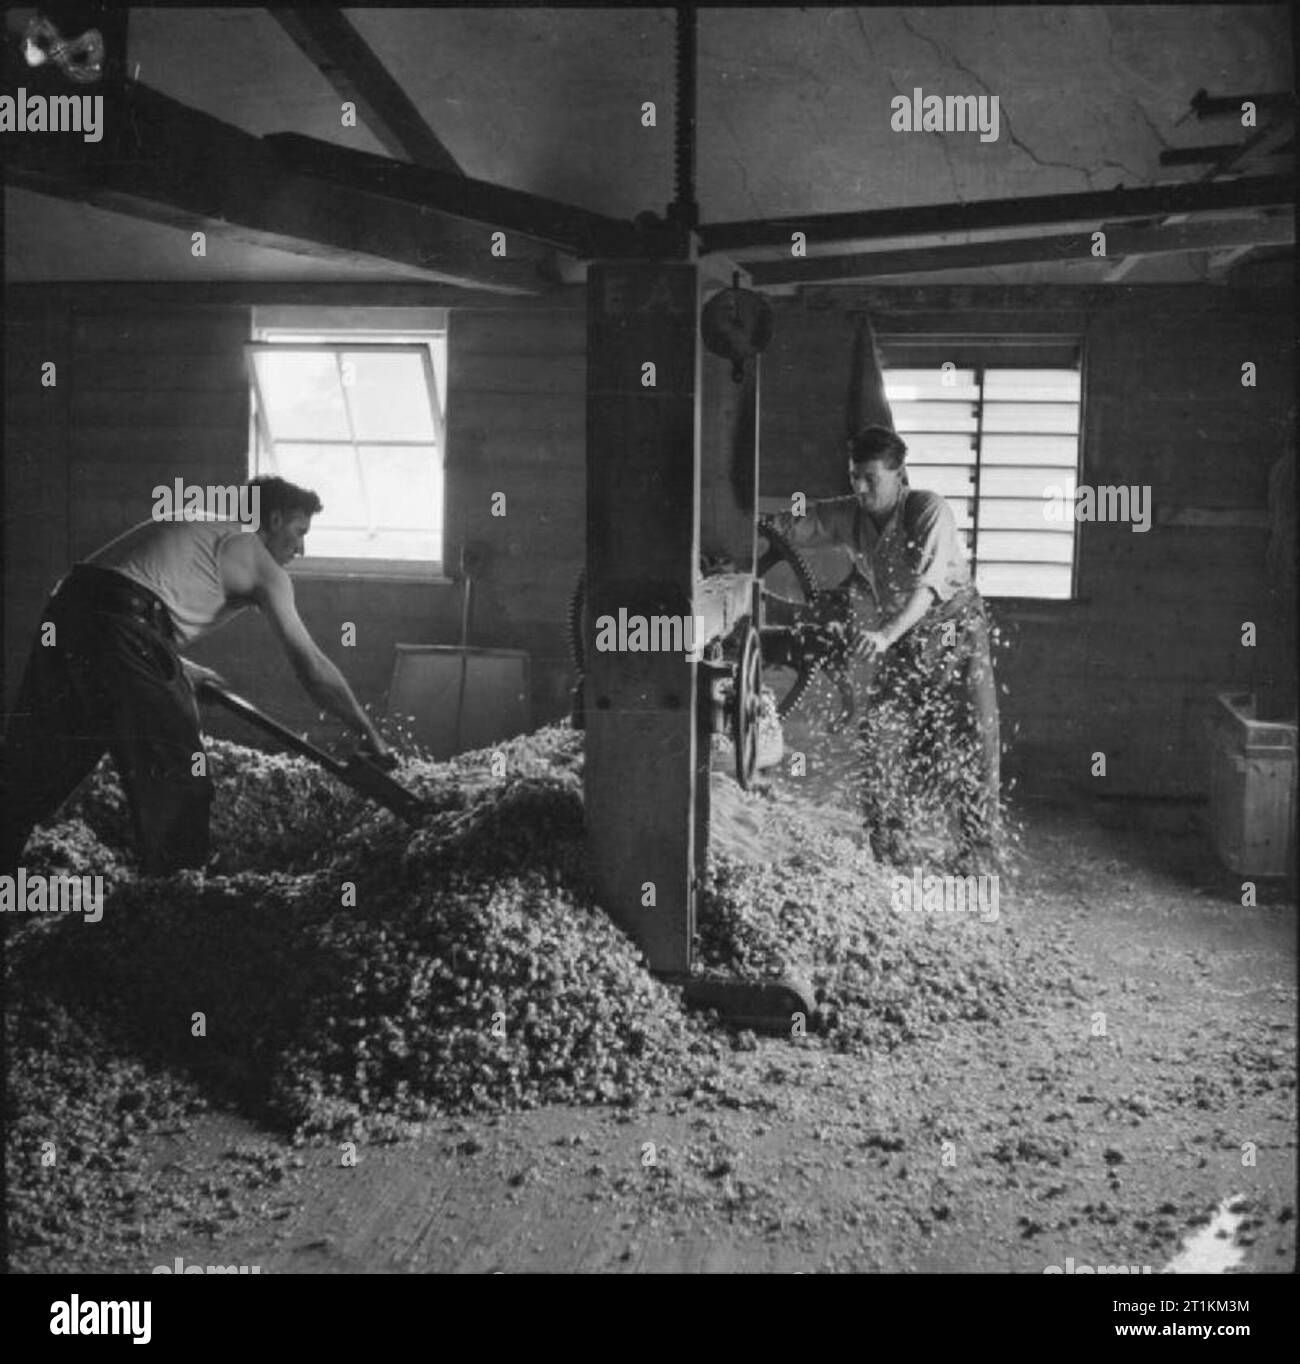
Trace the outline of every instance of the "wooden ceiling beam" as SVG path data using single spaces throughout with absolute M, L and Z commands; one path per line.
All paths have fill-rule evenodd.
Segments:
M 19 134 L 0 134 L 8 183 L 188 230 L 199 229 L 280 250 L 343 262 L 385 260 L 420 270 L 428 280 L 502 294 L 541 294 L 558 279 L 555 245 L 515 227 L 508 232 L 504 256 L 493 253 L 493 227 L 438 208 L 401 201 L 287 167 L 271 143 L 137 83 L 105 80 L 95 88 L 104 98 L 102 141 L 90 145 L 75 137 L 33 139 Z
M 463 176 L 453 176 L 294 133 L 280 133 L 263 138 L 287 169 L 391 200 L 447 213 L 493 230 L 521 232 L 580 258 L 634 254 L 638 237 L 632 224 L 557 201 Z
M 342 12 L 334 6 L 305 7 L 269 7 L 267 11 L 302 52 L 317 68 L 342 99 L 355 104 L 359 122 L 370 131 L 390 155 L 446 174 L 461 175 L 460 166 L 380 60 Z
M 1206 158 L 1210 168 L 1198 177 L 1198 182 L 1203 183 L 1238 177 L 1252 169 L 1263 169 L 1264 161 L 1283 154 L 1294 127 L 1294 109 L 1277 115 L 1240 144 L 1225 145 L 1214 150 L 1219 154 Z M 1133 255 L 1120 262 L 1107 276 L 1107 283 L 1118 282 L 1128 276 L 1137 266 L 1142 257 Z M 1162 151 L 1159 157 L 1162 165 L 1175 164 L 1176 152 Z M 1166 226 L 1185 221 L 1185 215 L 1176 214 L 1165 217 L 1160 225 Z M 1203 89 L 1192 103 L 1207 95 Z M 1233 259 L 1240 259 L 1241 251 L 1234 253 Z
M 983 231 L 1094 220 L 1099 222 L 1182 213 L 1196 213 L 1280 207 L 1295 203 L 1295 178 L 1288 176 L 1260 176 L 1228 182 L 1196 183 L 1041 196 L 900 207 L 851 212 L 704 224 L 698 230 L 702 252 L 722 251 L 743 256 L 747 248 L 791 246 L 793 233 L 802 233 L 809 248 L 851 241 L 961 231 Z
M 972 269 L 1045 261 L 1092 260 L 1093 233 L 1085 232 L 872 252 L 855 255 L 754 262 L 748 266 L 756 287 L 850 281 L 960 269 Z M 1100 229 L 1106 233 L 1105 260 L 1261 245 L 1286 245 L 1294 240 L 1294 221 L 1288 214 L 1270 218 L 1249 218 L 1182 223 L 1151 227 L 1107 223 Z

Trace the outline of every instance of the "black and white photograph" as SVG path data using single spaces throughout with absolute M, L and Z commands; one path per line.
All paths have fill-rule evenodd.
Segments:
M 0 128 L 3 169 L 3 740 L 0 749 L 6 1264 L 41 1335 L 193 1340 L 158 1311 L 176 1275 L 295 1276 L 324 1313 L 338 1276 L 860 1276 L 945 1323 L 931 1285 L 1013 1279 L 1027 1302 L 1074 1300 L 1039 1277 L 1087 1278 L 1093 1338 L 1250 1336 L 1262 1316 L 1252 1294 L 1296 1271 L 1296 545 L 1295 50 L 1290 5 L 136 7 L 52 0 L 4 9 Z M 262 1286 L 224 1290 L 212 1329 L 232 1332 Z

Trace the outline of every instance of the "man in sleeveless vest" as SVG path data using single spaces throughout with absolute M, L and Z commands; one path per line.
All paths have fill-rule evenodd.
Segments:
M 302 552 L 312 517 L 323 508 L 316 494 L 277 477 L 253 479 L 247 488 L 257 512 L 255 530 L 245 530 L 237 520 L 169 518 L 142 522 L 74 566 L 47 603 L 0 753 L 0 798 L 3 802 L 0 872 L 12 873 L 34 826 L 49 819 L 107 751 L 111 753 L 130 803 L 141 872 L 152 875 L 207 865 L 211 779 L 194 773 L 194 756 L 203 748 L 193 684 L 209 671 L 180 658 L 179 653 L 250 606 L 263 612 L 289 659 L 298 680 L 315 702 L 358 733 L 370 751 L 383 756 L 387 748 L 338 669 L 312 640 L 295 607 L 293 584 L 284 567 Z
M 940 494 L 909 487 L 905 466 L 907 446 L 896 433 L 883 426 L 867 426 L 849 442 L 851 495 L 812 502 L 804 516 L 786 513 L 771 519 L 797 547 L 845 546 L 854 560 L 854 587 L 870 594 L 876 625 L 862 634 L 858 650 L 876 660 L 863 732 L 875 744 L 883 739 L 872 718 L 889 701 L 903 714 L 905 730 L 893 753 L 870 753 L 873 775 L 884 773 L 885 779 L 864 782 L 865 818 L 877 855 L 894 862 L 905 855 L 903 818 L 887 768 L 893 762 L 923 776 L 957 804 L 962 837 L 961 860 L 970 871 L 987 870 L 998 862 L 1000 737 L 997 698 L 990 654 L 989 626 L 982 599 L 972 583 L 965 550 L 949 505 Z

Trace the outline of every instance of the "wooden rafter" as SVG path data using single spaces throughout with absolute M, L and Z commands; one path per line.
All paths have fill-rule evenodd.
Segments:
M 1197 162 L 1210 167 L 1198 177 L 1198 182 L 1205 183 L 1236 177 L 1247 171 L 1262 169 L 1269 159 L 1287 154 L 1289 142 L 1293 144 L 1294 102 L 1288 107 L 1265 102 L 1264 108 L 1274 110 L 1274 117 L 1242 143 L 1193 150 L 1204 155 L 1197 156 Z M 1229 265 L 1241 261 L 1256 246 L 1270 243 L 1234 243 L 1228 252 L 1210 261 L 1210 270 L 1222 272 Z M 1126 277 L 1142 258 L 1135 253 L 1122 261 L 1107 275 L 1107 282 L 1118 282 Z M 1216 115 L 1206 112 L 1207 106 L 1215 104 L 1202 89 L 1190 104 L 1200 119 Z M 1160 152 L 1161 165 L 1178 164 L 1178 149 Z M 1160 226 L 1173 226 L 1184 221 L 1184 215 L 1173 215 L 1164 219 Z M 1192 163 L 1185 149 L 1185 163 Z M 1239 113 L 1241 105 L 1238 101 L 1234 107 Z
M 282 133 L 264 137 L 285 168 L 391 200 L 447 212 L 497 230 L 521 232 L 580 257 L 619 256 L 633 253 L 636 237 L 631 224 L 567 204 L 463 176 L 452 176 L 293 133 Z
M 493 253 L 492 233 L 501 225 L 478 221 L 471 214 L 381 197 L 367 190 L 288 168 L 271 143 L 139 84 L 106 80 L 96 89 L 104 95 L 104 140 L 92 145 L 75 138 L 37 139 L 8 134 L 0 136 L 8 183 L 188 230 L 197 229 L 267 247 L 336 261 L 385 260 L 416 268 L 433 281 L 504 294 L 538 294 L 552 287 L 564 259 L 551 242 L 517 227 L 508 232 L 504 256 Z
M 707 224 L 699 229 L 702 251 L 720 250 L 743 256 L 752 248 L 790 250 L 792 233 L 803 233 L 809 247 L 893 237 L 1095 221 L 1286 206 L 1294 203 L 1295 187 L 1293 176 L 1261 176 L 1224 183 L 1200 183 L 943 204 L 921 205 L 850 212 Z
M 295 8 L 271 7 L 267 10 L 342 98 L 355 104 L 359 122 L 369 130 L 391 156 L 456 176 L 462 169 L 378 57 L 340 10 L 330 5 Z
M 1093 234 L 1084 232 L 888 250 L 774 262 L 751 262 L 748 267 L 756 286 L 823 283 L 1037 262 L 1092 259 Z M 1150 227 L 1104 223 L 1106 259 L 1291 243 L 1294 239 L 1294 221 L 1288 214 L 1275 217 L 1200 221 Z

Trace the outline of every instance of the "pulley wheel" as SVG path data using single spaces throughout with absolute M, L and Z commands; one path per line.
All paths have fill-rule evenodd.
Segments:
M 743 789 L 750 789 L 757 771 L 762 679 L 762 652 L 758 630 L 751 625 L 746 628 L 735 678 L 735 687 L 732 711 L 732 737 L 735 755 L 737 780 Z

